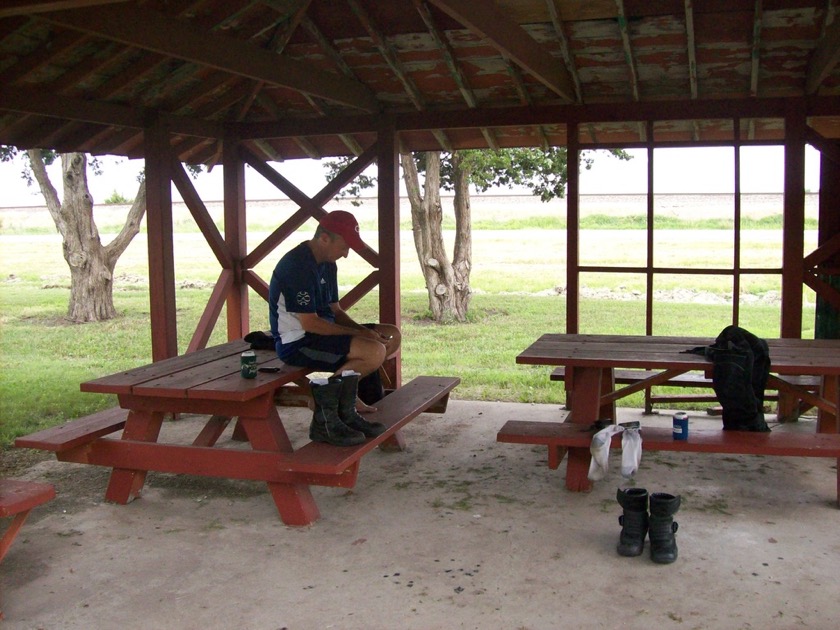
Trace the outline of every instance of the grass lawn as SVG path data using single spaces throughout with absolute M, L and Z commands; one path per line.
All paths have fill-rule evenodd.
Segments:
M 120 317 L 108 322 L 74 325 L 64 320 L 69 292 L 69 276 L 58 235 L 15 230 L 0 233 L 0 448 L 16 437 L 115 404 L 113 397 L 80 393 L 79 382 L 149 362 L 150 354 L 146 237 L 140 233 L 120 260 L 115 277 L 115 302 Z M 563 332 L 565 324 L 565 231 L 550 223 L 537 228 L 534 217 L 523 216 L 520 222 L 501 229 L 474 229 L 472 284 L 474 295 L 468 324 L 437 326 L 426 319 L 427 299 L 410 231 L 401 234 L 403 374 L 406 381 L 420 374 L 461 376 L 463 382 L 452 395 L 459 399 L 553 403 L 563 402 L 563 386 L 548 381 L 549 368 L 515 365 L 515 356 L 543 332 Z M 693 275 L 656 276 L 653 334 L 715 335 L 731 321 L 731 287 L 725 276 Z M 644 275 L 631 273 L 582 275 L 581 333 L 645 334 Z M 175 234 L 178 333 L 180 351 L 185 349 L 220 270 L 202 235 L 188 229 Z M 656 231 L 656 265 L 687 268 L 729 265 L 732 249 L 730 230 L 693 228 Z M 644 231 L 600 225 L 581 234 L 582 264 L 634 265 L 644 247 Z M 780 282 L 777 276 L 745 276 L 742 285 L 740 324 L 761 336 L 778 337 L 780 310 L 777 298 Z M 781 246 L 776 229 L 744 230 L 741 256 L 747 266 L 773 267 L 781 265 Z M 339 265 L 343 291 L 370 273 L 366 263 L 353 254 Z M 307 226 L 259 265 L 256 271 L 265 279 L 283 251 L 312 235 Z M 266 330 L 267 311 L 261 300 L 252 293 L 251 329 Z M 376 320 L 375 294 L 354 307 L 353 314 L 359 322 Z M 813 307 L 807 305 L 802 335 L 813 336 Z M 224 313 L 210 343 L 225 342 Z M 252 248 L 266 236 L 262 231 L 248 234 Z M 630 406 L 642 406 L 641 393 L 622 402 Z M 806 248 L 816 237 L 808 230 Z M 362 235 L 375 244 L 374 233 Z

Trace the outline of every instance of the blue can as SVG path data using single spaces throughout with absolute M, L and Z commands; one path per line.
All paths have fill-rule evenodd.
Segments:
M 687 412 L 676 412 L 673 417 L 673 440 L 688 440 L 688 428 L 689 418 Z

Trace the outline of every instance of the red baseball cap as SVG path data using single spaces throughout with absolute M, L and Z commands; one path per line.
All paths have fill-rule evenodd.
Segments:
M 356 219 L 351 213 L 344 211 L 332 211 L 324 216 L 319 222 L 320 226 L 327 231 L 342 236 L 347 244 L 352 248 L 357 251 L 366 247 L 360 236 L 359 232 L 360 228 Z

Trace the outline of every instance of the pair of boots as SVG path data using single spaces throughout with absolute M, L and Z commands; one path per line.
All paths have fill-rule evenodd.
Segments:
M 623 556 L 637 556 L 643 553 L 646 534 L 650 536 L 650 550 L 652 562 L 669 565 L 677 559 L 678 552 L 675 537 L 679 525 L 672 519 L 680 507 L 681 497 L 663 493 L 653 493 L 649 495 L 647 490 L 632 488 L 627 490 L 618 489 L 616 498 L 623 509 L 623 515 L 619 517 L 619 522 L 622 526 L 617 552 Z M 648 502 L 651 509 L 648 514 Z
M 348 371 L 339 376 L 334 376 L 327 379 L 313 379 L 310 384 L 315 405 L 315 409 L 309 432 L 310 440 L 324 442 L 338 446 L 351 446 L 363 443 L 367 438 L 381 435 L 386 429 L 384 424 L 365 420 L 356 410 L 356 403 L 359 379 L 359 373 Z

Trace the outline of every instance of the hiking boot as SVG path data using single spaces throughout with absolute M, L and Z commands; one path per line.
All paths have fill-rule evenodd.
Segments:
M 663 493 L 651 493 L 650 498 L 650 510 L 649 529 L 651 558 L 653 562 L 663 564 L 673 563 L 677 558 L 678 552 L 675 535 L 679 525 L 673 519 L 681 504 L 681 497 Z
M 362 433 L 367 437 L 376 437 L 386 431 L 386 426 L 381 423 L 368 421 L 357 412 L 356 406 L 359 378 L 359 373 L 347 371 L 340 377 L 330 377 L 331 382 L 341 382 L 338 406 L 338 414 L 342 422 L 350 428 Z
M 643 553 L 645 540 L 648 530 L 648 493 L 647 489 L 631 488 L 624 490 L 618 489 L 616 497 L 624 512 L 619 518 L 622 529 L 617 550 L 620 555 L 628 557 L 638 556 Z
M 309 433 L 310 440 L 324 442 L 338 446 L 351 446 L 363 443 L 366 439 L 364 434 L 344 424 L 338 414 L 339 396 L 342 385 L 340 381 L 323 384 L 318 384 L 313 380 L 310 384 L 315 407 Z

